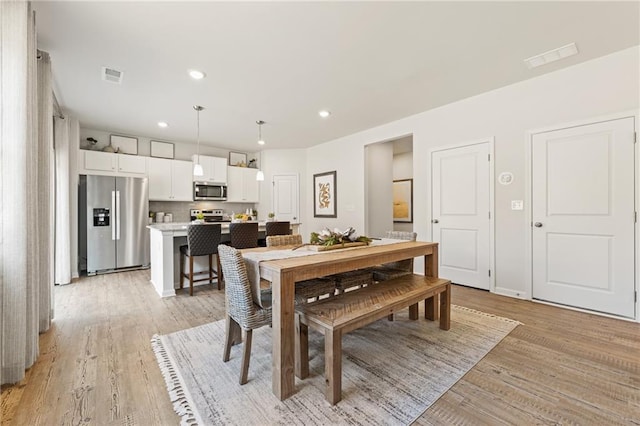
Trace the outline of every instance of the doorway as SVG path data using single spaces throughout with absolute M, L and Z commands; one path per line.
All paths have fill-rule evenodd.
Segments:
M 384 237 L 387 231 L 402 231 L 413 232 L 413 218 L 411 214 L 398 220 L 394 215 L 394 182 L 400 180 L 413 182 L 413 135 L 409 135 L 398 138 L 365 146 L 365 235 L 373 237 Z M 409 196 L 413 195 L 412 191 Z
M 492 156 L 493 144 L 492 139 L 476 143 L 438 149 L 431 151 L 432 190 L 432 240 L 439 243 L 439 275 L 448 279 L 455 283 L 481 289 L 491 290 L 493 281 L 492 271 L 493 253 L 493 160 Z
M 635 211 L 634 178 L 635 174 L 634 117 L 626 117 L 532 134 L 531 142 L 532 200 L 531 204 L 532 282 L 532 299 L 545 301 L 630 318 L 635 317 Z
M 295 173 L 273 175 L 273 183 L 272 201 L 273 211 L 276 219 L 280 221 L 299 222 L 299 176 Z

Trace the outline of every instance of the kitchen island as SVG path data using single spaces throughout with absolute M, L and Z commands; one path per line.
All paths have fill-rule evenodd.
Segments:
M 151 282 L 158 294 L 162 297 L 175 296 L 175 289 L 179 287 L 179 276 L 180 246 L 187 244 L 187 227 L 192 223 L 160 223 L 147 226 L 150 231 Z M 206 270 L 208 264 L 207 257 L 195 258 L 194 271 Z M 220 222 L 222 234 L 221 242 L 229 241 L 229 222 Z M 265 222 L 258 222 L 260 238 L 264 238 L 265 228 Z M 299 223 L 291 223 L 292 234 L 297 234 L 299 230 Z

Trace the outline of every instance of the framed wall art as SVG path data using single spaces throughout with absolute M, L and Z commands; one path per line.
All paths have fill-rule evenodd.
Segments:
M 314 217 L 337 218 L 337 208 L 336 175 L 336 171 L 317 174 L 314 174 L 313 179 L 313 183 L 314 187 L 313 191 L 314 201 Z
M 150 156 L 153 157 L 173 159 L 175 158 L 174 148 L 174 144 L 165 142 L 155 141 L 151 140 L 150 143 Z
M 235 166 L 246 167 L 247 165 L 247 153 L 229 152 L 229 165 L 231 166 Z
M 393 180 L 393 222 L 409 223 L 413 223 L 413 187 L 412 189 L 413 179 L 405 179 L 401 180 Z
M 127 154 L 138 155 L 138 139 L 133 137 L 124 136 L 116 135 L 110 135 L 110 144 L 115 151 L 120 153 Z

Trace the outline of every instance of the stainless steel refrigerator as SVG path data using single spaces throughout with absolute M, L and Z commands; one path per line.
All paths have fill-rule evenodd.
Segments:
M 80 244 L 81 251 L 86 249 L 86 270 L 88 275 L 105 272 L 110 272 L 124 268 L 149 267 L 149 248 L 148 217 L 148 180 L 144 178 L 117 177 L 88 175 L 80 177 L 80 194 L 79 199 L 82 210 L 82 202 L 86 207 L 79 218 L 86 223 L 79 228 L 86 231 L 85 245 Z M 84 252 L 79 256 L 82 260 Z

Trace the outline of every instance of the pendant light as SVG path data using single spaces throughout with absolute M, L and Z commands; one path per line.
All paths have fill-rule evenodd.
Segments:
M 262 125 L 266 123 L 262 120 L 259 120 L 255 122 L 258 124 L 259 128 L 259 133 L 258 144 L 263 146 L 266 142 L 262 139 L 261 130 Z M 260 168 L 257 173 L 256 176 L 256 180 L 259 181 L 264 181 L 265 178 L 264 173 Z M 260 161 L 261 159 L 261 151 L 260 153 Z M 261 168 L 261 163 L 260 166 Z
M 192 106 L 197 113 L 197 161 L 194 165 L 193 170 L 193 176 L 203 176 L 203 168 L 200 162 L 199 148 L 200 144 L 200 120 L 199 122 L 200 113 L 204 108 L 204 107 L 197 105 Z

